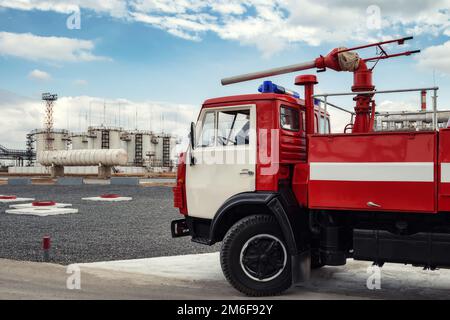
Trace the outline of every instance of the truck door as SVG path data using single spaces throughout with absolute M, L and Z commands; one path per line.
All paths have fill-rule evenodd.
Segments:
M 233 195 L 244 192 L 250 192 L 255 190 L 256 146 L 256 105 L 245 105 L 233 107 L 203 108 L 196 129 L 195 149 L 188 151 L 195 160 L 195 164 L 186 167 L 186 192 L 188 212 L 189 216 L 212 219 L 221 205 Z

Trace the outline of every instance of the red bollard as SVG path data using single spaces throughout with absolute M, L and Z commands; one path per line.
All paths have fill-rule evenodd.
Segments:
M 48 262 L 50 259 L 50 254 L 51 240 L 50 236 L 44 236 L 43 239 L 42 243 L 43 255 L 44 262 Z

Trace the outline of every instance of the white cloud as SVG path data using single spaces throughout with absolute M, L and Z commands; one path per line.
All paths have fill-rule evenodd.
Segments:
M 134 101 L 123 99 L 105 100 L 97 97 L 81 96 L 64 96 L 59 98 L 54 107 L 55 128 L 61 128 L 68 129 L 73 132 L 80 132 L 85 130 L 90 124 L 94 126 L 104 124 L 108 126 L 121 126 L 127 129 L 151 130 L 158 133 L 162 131 L 174 134 L 182 138 L 186 139 L 190 122 L 195 120 L 199 110 L 198 106 L 189 105 L 166 102 L 142 101 Z M 35 98 L 22 97 L 8 91 L 0 90 L 0 109 L 2 113 L 0 120 L 0 135 L 2 139 L 1 143 L 10 148 L 25 148 L 26 134 L 34 129 L 43 127 L 44 115 L 44 105 L 39 96 Z M 104 116 L 104 105 L 106 111 Z
M 304 43 L 315 46 L 325 42 L 338 43 L 353 41 L 364 41 L 383 38 L 394 33 L 430 34 L 434 36 L 444 33 L 450 27 L 449 16 L 450 4 L 448 0 L 401 0 L 397 1 L 383 0 L 280 0 L 270 1 L 256 0 L 204 1 L 184 0 L 180 1 L 168 0 L 130 0 L 131 15 L 138 21 L 150 24 L 186 39 L 199 40 L 205 32 L 213 32 L 223 39 L 238 41 L 243 44 L 256 46 L 267 55 L 280 51 L 291 43 Z M 368 18 L 367 7 L 376 5 L 380 8 L 381 30 L 372 30 L 367 27 Z M 204 19 L 197 19 L 202 14 Z
M 422 54 L 417 58 L 419 62 L 419 67 L 428 70 L 435 70 L 438 72 L 450 74 L 450 41 L 443 43 L 444 44 L 429 47 L 422 51 Z
M 351 41 L 364 41 L 384 38 L 388 35 L 410 33 L 415 35 L 424 34 L 435 36 L 449 33 L 450 0 L 334 0 L 276 0 L 272 1 L 258 0 L 105 0 L 79 0 L 75 1 L 61 0 L 44 1 L 32 0 L 0 0 L 0 7 L 12 8 L 24 10 L 50 10 L 66 13 L 73 11 L 73 6 L 148 24 L 166 31 L 175 36 L 189 40 L 200 41 L 206 32 L 214 33 L 223 39 L 237 41 L 245 45 L 257 46 L 266 56 L 280 51 L 291 43 L 304 43 L 315 46 L 325 42 L 338 44 Z M 374 5 L 380 7 L 381 30 L 368 30 L 367 23 L 372 14 L 367 12 L 367 8 Z
M 88 9 L 98 13 L 107 13 L 114 17 L 124 17 L 127 13 L 127 6 L 126 1 L 120 0 L 54 0 L 0 0 L 0 7 L 12 9 L 23 10 L 55 11 L 60 13 L 69 14 L 79 10 L 79 8 Z
M 0 32 L 0 55 L 19 57 L 24 59 L 36 61 L 40 60 L 54 62 L 66 62 L 89 61 L 108 60 L 108 58 L 96 55 L 92 52 L 95 46 L 92 41 L 61 37 L 49 37 L 39 36 L 29 33 L 20 33 Z
M 35 69 L 28 74 L 28 78 L 32 80 L 47 81 L 51 79 L 51 77 L 49 73 L 36 69 Z
M 420 108 L 420 102 L 418 94 L 417 95 L 417 101 L 411 101 L 415 99 L 410 99 L 407 101 L 397 101 L 385 100 L 378 104 L 377 109 L 377 111 L 382 112 L 390 112 L 411 111 L 418 111 Z
M 2 113 L 2 117 L 0 117 L 0 136 L 2 136 L 1 144 L 9 148 L 20 148 L 25 149 L 25 145 L 26 133 L 30 131 L 36 125 L 41 122 L 40 112 L 43 107 L 38 102 L 28 98 L 19 96 L 7 91 L 0 90 L 0 109 Z

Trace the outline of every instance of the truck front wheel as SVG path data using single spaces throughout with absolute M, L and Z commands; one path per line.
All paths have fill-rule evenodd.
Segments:
M 235 224 L 228 232 L 223 241 L 220 258 L 223 272 L 230 284 L 239 291 L 250 296 L 266 296 L 279 294 L 288 289 L 292 285 L 291 265 L 291 261 L 283 235 L 275 218 L 268 215 L 253 215 L 242 219 Z

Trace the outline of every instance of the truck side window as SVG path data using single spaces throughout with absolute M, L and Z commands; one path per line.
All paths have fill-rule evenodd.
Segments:
M 204 117 L 202 124 L 202 128 L 200 136 L 197 146 L 200 147 L 211 147 L 215 145 L 215 112 L 207 112 Z
M 250 115 L 250 110 L 235 110 L 231 111 L 222 111 L 218 112 L 218 132 L 217 141 L 218 145 L 226 146 L 233 145 L 245 145 L 249 144 Z
M 304 130 L 302 131 L 306 130 L 306 122 L 305 113 L 306 112 L 302 111 L 300 113 L 300 118 L 301 130 Z
M 329 134 L 330 132 L 330 121 L 328 117 L 326 119 L 326 123 L 324 128 L 324 124 L 325 120 L 324 116 L 322 116 L 320 117 L 319 128 L 319 133 L 324 134 Z
M 280 111 L 280 123 L 282 128 L 286 130 L 297 131 L 300 129 L 300 118 L 299 111 L 296 109 L 291 107 L 281 106 Z
M 319 129 L 319 125 L 318 118 L 317 114 L 315 114 L 315 123 L 314 130 L 315 128 L 314 132 L 317 133 L 319 133 L 320 130 L 317 129 Z

